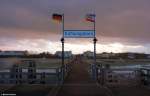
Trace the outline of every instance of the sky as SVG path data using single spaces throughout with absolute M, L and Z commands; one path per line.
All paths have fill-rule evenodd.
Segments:
M 60 39 L 62 36 L 62 28 L 60 23 L 53 22 L 52 17 L 51 17 L 53 13 L 60 13 L 60 14 L 64 13 L 65 19 L 65 30 L 70 29 L 75 30 L 84 29 L 82 30 L 92 29 L 92 23 L 85 21 L 85 15 L 88 13 L 96 13 L 96 36 L 98 40 L 97 45 L 97 52 L 135 52 L 150 53 L 150 31 L 149 33 L 150 27 L 150 0 L 0 0 L 0 50 L 27 50 L 35 52 L 39 52 L 48 51 L 54 54 L 56 50 L 61 50 L 61 44 Z M 74 53 L 81 53 L 88 50 L 93 51 L 93 42 L 92 38 L 85 38 L 79 39 L 72 38 L 68 39 L 65 39 L 65 50 L 70 50 Z

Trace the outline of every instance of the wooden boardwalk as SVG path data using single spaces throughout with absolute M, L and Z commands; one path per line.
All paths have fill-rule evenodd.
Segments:
M 58 96 L 111 96 L 108 91 L 107 89 L 106 91 L 106 89 L 102 87 L 97 85 L 95 81 L 92 80 L 88 72 L 88 64 L 85 63 L 81 58 L 82 57 L 77 57 L 73 65 L 71 66 L 73 66 L 72 70 L 70 74 L 66 79 L 62 87 L 59 91 L 57 95 Z

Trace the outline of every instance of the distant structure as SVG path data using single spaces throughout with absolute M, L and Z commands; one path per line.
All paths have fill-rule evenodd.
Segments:
M 71 58 L 73 56 L 72 51 L 64 51 L 64 58 Z M 62 51 L 56 51 L 55 56 L 61 58 L 62 56 Z
M 83 53 L 83 56 L 90 58 L 93 58 L 94 56 L 94 52 L 88 51 L 87 51 Z
M 98 53 L 96 54 L 96 58 L 101 59 L 150 59 L 150 54 L 140 53 L 133 53 L 129 52 L 125 53 L 117 53 L 109 52 L 111 53 L 105 52 L 101 53 Z M 90 51 L 87 51 L 83 53 L 83 56 L 89 58 L 93 58 L 94 54 L 93 56 L 94 53 Z
M 127 57 L 130 59 L 135 59 L 136 57 L 134 53 L 128 53 Z
M 116 54 L 114 53 L 110 53 L 102 52 L 104 53 L 96 54 L 97 58 L 107 58 L 108 60 L 108 58 L 116 56 Z M 94 53 L 90 51 L 87 51 L 83 53 L 83 56 L 90 58 L 93 58 L 94 54 Z
M 0 56 L 24 56 L 28 54 L 28 52 L 26 51 L 0 51 Z
M 116 56 L 116 54 L 111 52 L 111 53 L 104 52 L 100 54 L 97 54 L 97 57 L 100 58 L 108 58 L 106 59 Z

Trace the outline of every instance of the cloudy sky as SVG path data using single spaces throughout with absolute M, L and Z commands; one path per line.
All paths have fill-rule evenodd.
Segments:
M 54 13 L 65 13 L 65 29 L 92 29 L 92 24 L 85 21 L 85 15 L 88 13 L 96 13 L 96 30 L 97 34 L 96 35 L 98 40 L 97 45 L 97 52 L 105 52 L 103 51 L 112 52 L 141 52 L 150 53 L 150 11 L 150 0 L 0 0 L 0 50 L 26 50 L 40 52 L 44 51 L 48 51 L 53 53 L 58 50 L 61 50 L 61 44 L 60 39 L 62 35 L 61 24 L 53 22 L 50 16 Z M 81 53 L 87 50 L 93 50 L 92 39 L 65 39 L 65 50 L 71 50 L 75 53 Z

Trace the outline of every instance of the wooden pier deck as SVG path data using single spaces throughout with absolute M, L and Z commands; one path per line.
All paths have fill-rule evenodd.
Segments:
M 73 66 L 72 70 L 70 74 L 66 79 L 62 87 L 58 93 L 57 96 L 111 96 L 110 92 L 108 92 L 108 90 L 100 86 L 94 81 L 93 81 L 88 73 L 88 64 L 83 61 L 80 57 L 77 57 L 73 65 L 71 66 Z

